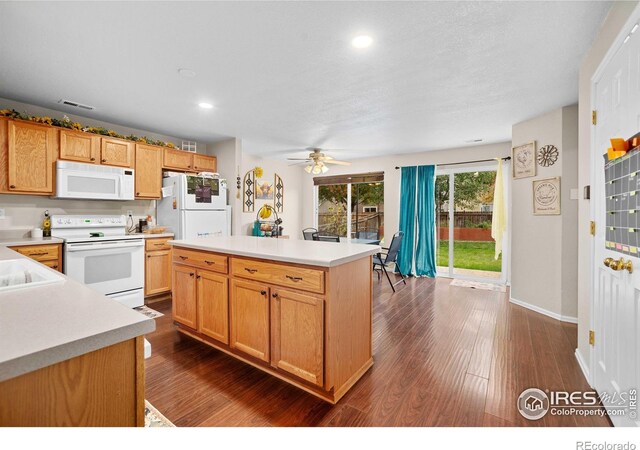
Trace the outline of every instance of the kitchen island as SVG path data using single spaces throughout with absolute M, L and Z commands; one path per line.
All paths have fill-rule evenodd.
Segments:
M 57 281 L 41 286 L 12 289 L 0 288 L 0 426 L 144 426 L 144 335 L 155 330 L 155 321 L 89 288 L 4 246 L 0 246 L 0 264 L 16 261 L 28 261 L 55 275 Z
M 329 402 L 336 403 L 372 365 L 372 255 L 381 250 L 377 245 L 290 240 L 242 236 L 232 236 L 169 241 L 173 247 L 172 289 L 173 299 L 173 319 L 178 331 L 241 360 Z

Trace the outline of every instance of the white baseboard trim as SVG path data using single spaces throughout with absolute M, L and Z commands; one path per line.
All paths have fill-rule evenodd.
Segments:
M 590 374 L 589 369 L 584 359 L 578 349 L 576 349 L 575 352 L 575 356 L 578 363 L 584 375 L 586 380 L 590 387 L 593 387 L 590 378 Z
M 577 324 L 578 322 L 577 317 L 567 316 L 562 315 L 545 309 L 510 297 L 509 300 L 512 303 L 542 314 L 560 321 Z

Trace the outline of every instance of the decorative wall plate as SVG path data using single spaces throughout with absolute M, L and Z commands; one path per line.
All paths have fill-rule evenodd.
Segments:
M 553 145 L 545 145 L 538 150 L 537 159 L 538 164 L 543 167 L 548 167 L 554 165 L 558 158 L 559 152 L 557 148 Z

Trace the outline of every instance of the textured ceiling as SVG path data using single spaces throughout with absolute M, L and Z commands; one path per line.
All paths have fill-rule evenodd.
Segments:
M 510 140 L 511 124 L 577 101 L 578 68 L 608 10 L 609 2 L 218 2 L 63 3 L 0 2 L 0 96 L 58 109 L 57 100 L 65 98 L 96 106 L 96 110 L 82 115 L 205 142 L 235 135 L 257 143 L 250 152 L 289 157 L 290 149 L 317 146 L 342 150 L 333 155 L 348 159 L 373 154 L 389 154 L 464 146 L 468 140 L 482 138 L 484 143 Z M 349 43 L 354 35 L 365 32 L 375 38 L 371 48 L 356 51 Z M 176 69 L 183 67 L 198 72 L 195 78 L 180 77 Z M 196 103 L 209 100 L 216 108 L 202 111 Z

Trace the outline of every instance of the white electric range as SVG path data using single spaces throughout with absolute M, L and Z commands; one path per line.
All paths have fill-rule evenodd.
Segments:
M 139 236 L 126 234 L 127 225 L 125 215 L 110 216 L 96 215 L 79 216 L 75 215 L 52 215 L 52 236 L 64 239 L 63 266 L 66 275 L 129 307 L 144 306 L 144 239 Z

